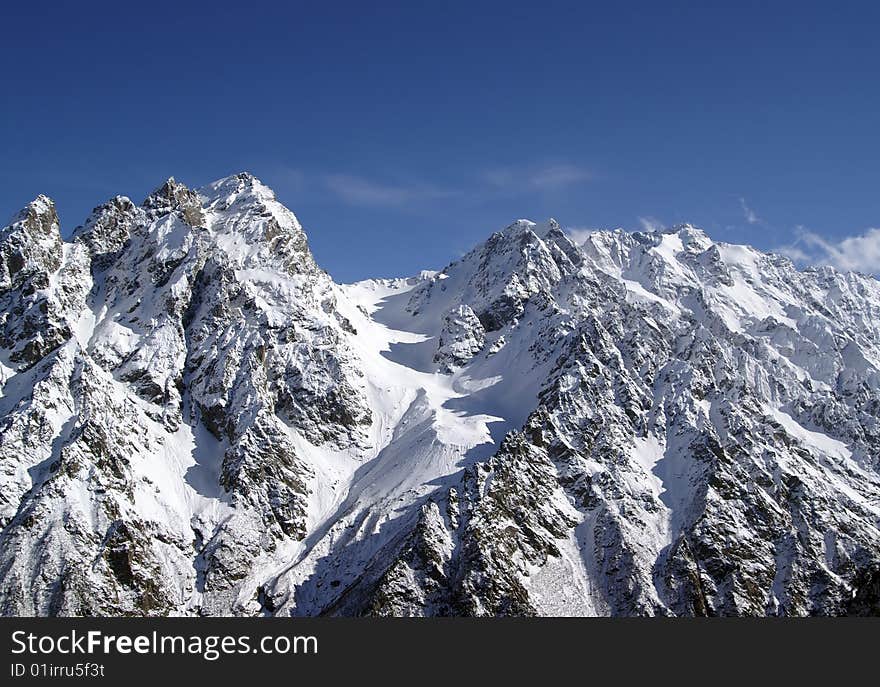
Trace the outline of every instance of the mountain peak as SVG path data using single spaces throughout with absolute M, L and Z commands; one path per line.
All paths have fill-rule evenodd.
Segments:
M 236 194 L 249 193 L 254 195 L 260 200 L 275 200 L 274 192 L 259 179 L 249 172 L 243 171 L 221 178 L 202 187 L 199 191 L 209 202 Z
M 51 198 L 43 194 L 39 194 L 19 211 L 15 213 L 11 219 L 7 228 L 17 223 L 28 219 L 35 220 L 42 217 L 47 217 L 57 222 L 57 216 L 55 203 Z
M 119 196 L 96 208 L 69 243 L 62 242 L 51 200 L 39 196 L 0 237 L 0 610 L 8 614 L 341 614 L 836 615 L 871 611 L 880 567 L 879 527 L 880 283 L 806 270 L 746 247 L 711 241 L 701 229 L 686 223 L 655 232 L 596 231 L 577 247 L 554 221 L 516 220 L 435 275 L 338 285 L 315 264 L 298 221 L 255 176 L 243 171 L 194 190 L 170 177 L 139 206 Z
M 126 196 L 117 195 L 105 203 L 95 208 L 83 224 L 74 229 L 73 238 L 85 244 L 91 254 L 94 267 L 103 268 L 112 261 L 113 257 L 123 246 L 130 236 L 132 230 L 137 223 L 145 221 L 143 208 L 139 208 Z
M 198 193 L 190 189 L 185 185 L 176 181 L 174 177 L 169 177 L 165 182 L 148 196 L 142 204 L 151 218 L 155 218 L 175 212 L 188 224 L 193 227 L 203 226 L 204 218 Z
M 0 231 L 0 242 L 27 243 L 35 244 L 47 241 L 54 244 L 60 242 L 60 227 L 54 201 L 47 196 L 41 194 L 14 215 L 9 224 Z

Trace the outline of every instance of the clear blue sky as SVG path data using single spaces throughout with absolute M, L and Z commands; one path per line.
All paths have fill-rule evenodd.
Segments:
M 0 215 L 5 219 L 41 191 L 55 198 L 66 231 L 80 223 L 93 206 L 119 192 L 139 201 L 170 174 L 194 187 L 239 170 L 249 170 L 267 182 L 304 223 L 319 262 L 338 280 L 406 274 L 443 265 L 515 218 L 557 218 L 565 227 L 638 227 L 642 221 L 700 223 L 717 239 L 773 248 L 789 244 L 805 232 L 830 244 L 880 225 L 880 51 L 877 47 L 880 7 L 877 3 L 729 2 L 696 8 L 694 2 L 631 3 L 543 2 L 392 3 L 382 2 L 264 3 L 255 1 L 231 3 L 8 3 L 3 10 Z

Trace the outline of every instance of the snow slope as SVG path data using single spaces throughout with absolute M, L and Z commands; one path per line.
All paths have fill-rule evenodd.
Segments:
M 0 232 L 0 606 L 7 615 L 152 615 L 763 615 L 874 614 L 880 611 L 880 286 L 874 278 L 822 268 L 798 271 L 787 259 L 712 240 L 693 225 L 646 233 L 596 232 L 576 246 L 555 223 L 519 220 L 443 269 L 411 277 L 337 285 L 314 262 L 301 224 L 259 180 L 243 172 L 193 191 L 171 178 L 139 205 L 119 196 L 98 207 L 68 242 L 62 240 L 52 201 L 41 195 Z

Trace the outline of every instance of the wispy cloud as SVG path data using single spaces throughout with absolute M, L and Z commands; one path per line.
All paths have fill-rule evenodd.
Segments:
M 286 188 L 302 193 L 333 198 L 349 205 L 401 208 L 454 197 L 474 204 L 502 196 L 531 193 L 536 194 L 563 189 L 587 182 L 593 178 L 593 173 L 585 167 L 568 163 L 537 165 L 524 164 L 515 166 L 498 167 L 478 172 L 468 181 L 464 180 L 457 184 L 437 183 L 424 179 L 411 180 L 401 176 L 391 178 L 342 172 L 311 174 L 295 168 L 282 168 L 273 173 L 274 181 Z
M 566 163 L 539 166 L 531 165 L 499 167 L 488 170 L 482 175 L 483 181 L 490 187 L 498 190 L 513 191 L 547 191 L 558 190 L 592 180 L 594 176 L 592 171 L 582 166 Z
M 641 216 L 637 218 L 642 230 L 646 232 L 650 232 L 662 230 L 665 226 L 665 223 L 655 217 L 649 216 Z
M 455 195 L 455 191 L 430 185 L 416 184 L 408 185 L 379 182 L 358 176 L 343 174 L 332 174 L 324 177 L 324 184 L 329 191 L 345 202 L 357 205 L 390 206 L 400 206 L 419 201 L 432 200 Z
M 585 242 L 590 235 L 600 229 L 584 226 L 566 226 L 564 231 L 572 241 L 579 245 Z
M 752 208 L 748 204 L 744 197 L 740 197 L 739 200 L 745 221 L 749 224 L 759 224 L 762 220 Z
M 593 178 L 593 174 L 587 169 L 569 164 L 547 166 L 533 171 L 528 180 L 531 186 L 538 189 L 556 189 L 588 181 Z
M 873 274 L 880 274 L 880 228 L 869 228 L 863 234 L 846 237 L 836 241 L 827 239 L 819 234 L 802 227 L 798 227 L 799 234 L 797 240 L 791 245 L 778 248 L 777 252 L 784 254 L 799 263 L 818 264 L 829 264 L 841 270 L 850 270 Z

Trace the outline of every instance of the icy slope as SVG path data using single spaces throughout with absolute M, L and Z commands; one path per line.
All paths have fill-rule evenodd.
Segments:
M 811 614 L 876 613 L 878 542 L 878 409 L 876 312 L 880 290 L 875 279 L 824 269 L 798 273 L 787 260 L 735 246 L 717 245 L 691 226 L 661 234 L 596 233 L 580 248 L 585 261 L 574 279 L 555 280 L 555 271 L 515 311 L 523 314 L 501 334 L 510 342 L 523 334 L 532 307 L 542 308 L 541 323 L 559 322 L 558 356 L 541 390 L 540 403 L 520 433 L 511 434 L 491 461 L 471 467 L 454 490 L 436 496 L 400 553 L 374 583 L 352 591 L 343 612 L 416 613 Z M 490 268 L 495 290 L 487 300 L 473 290 L 477 314 L 523 278 Z M 552 233 L 525 234 L 514 224 L 507 239 L 520 241 L 520 257 L 535 253 L 536 241 L 551 250 Z M 559 598 L 582 597 L 585 588 L 588 603 L 559 604 Z M 496 247 L 486 259 L 505 253 Z
M 298 220 L 254 177 L 241 173 L 194 191 L 170 179 L 138 206 L 120 196 L 99 207 L 69 241 L 62 240 L 52 202 L 40 196 L 0 232 L 0 524 L 0 605 L 6 614 L 564 614 L 872 614 L 880 612 L 876 590 L 880 577 L 880 287 L 873 278 L 821 268 L 799 272 L 785 259 L 714 241 L 690 225 L 659 233 L 596 232 L 576 246 L 552 220 L 542 226 L 520 219 L 438 273 L 338 286 L 315 263 Z

